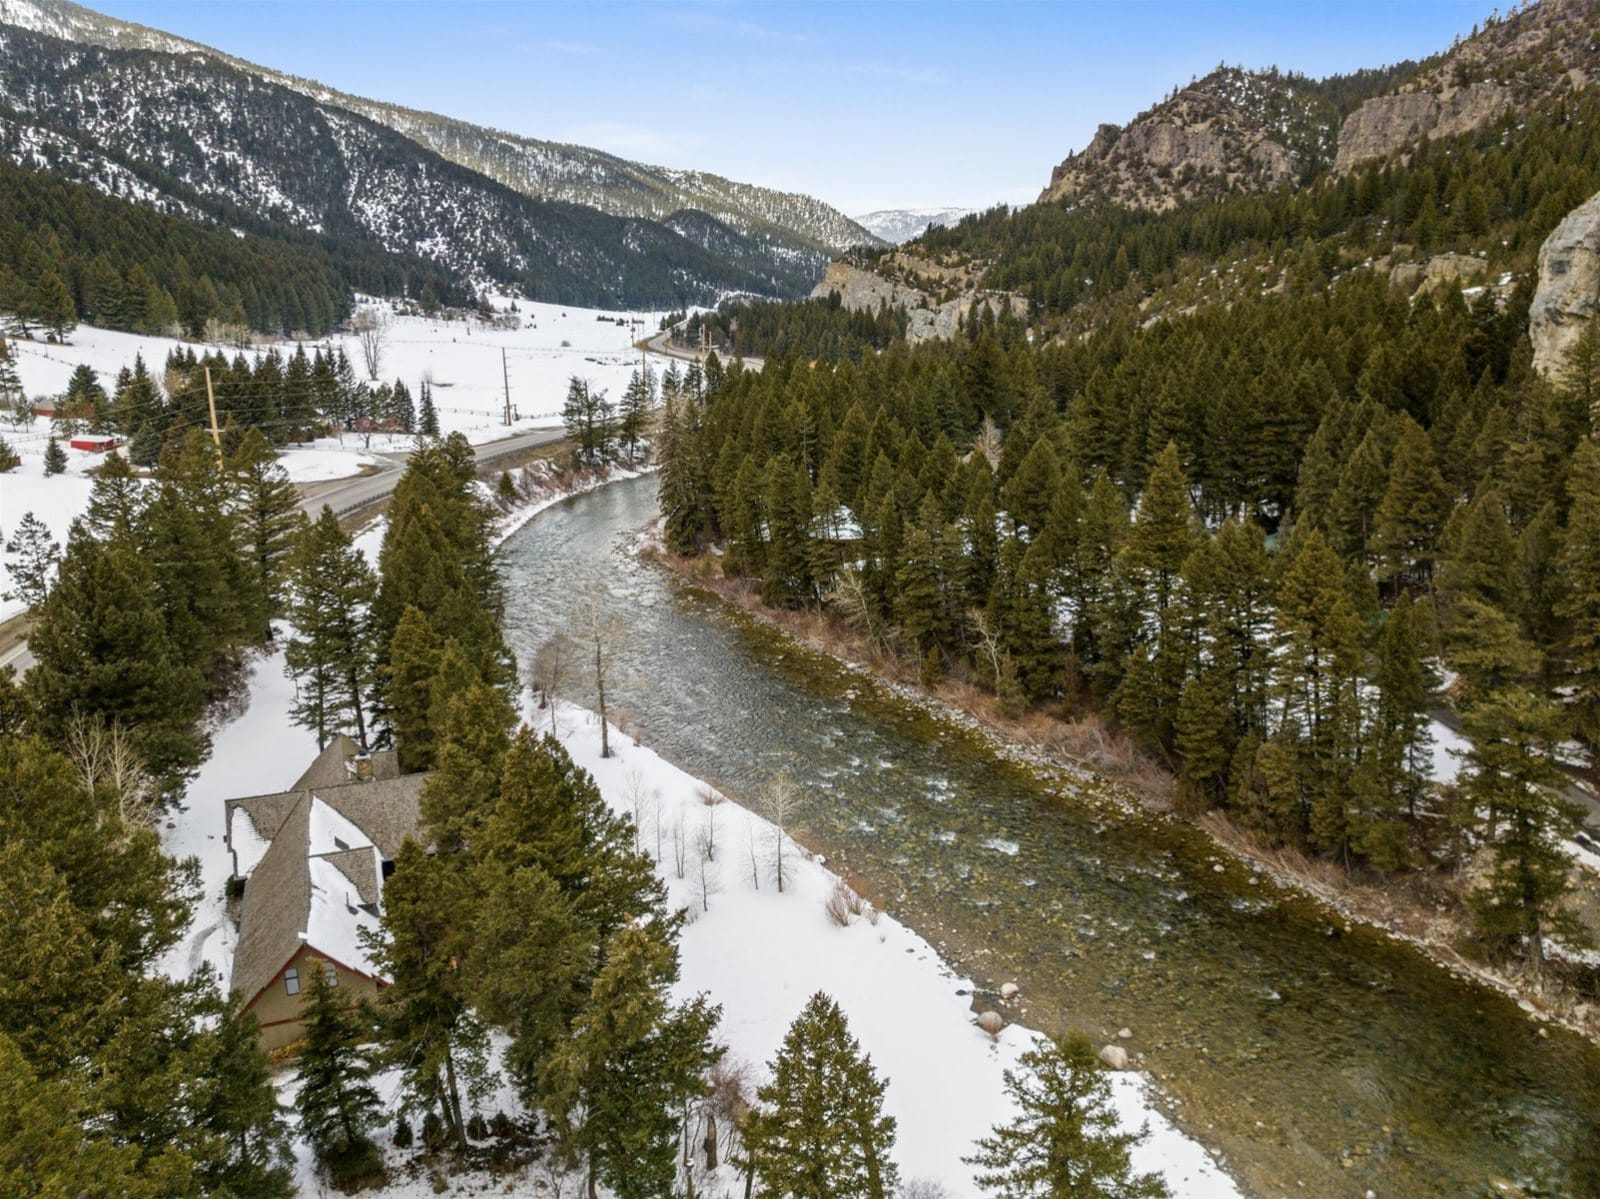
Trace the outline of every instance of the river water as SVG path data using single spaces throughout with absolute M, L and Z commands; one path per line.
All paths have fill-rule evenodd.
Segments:
M 1018 1020 L 1051 1031 L 1082 1027 L 1098 1042 L 1129 1026 L 1129 1048 L 1158 1079 L 1181 1125 L 1216 1149 L 1247 1191 L 1258 1196 L 1600 1196 L 1600 1051 L 1563 1032 L 1544 1036 L 1507 1000 L 1456 979 L 1410 950 L 1276 890 L 1220 856 L 1199 833 L 1172 822 L 1111 812 L 1073 787 L 998 758 L 976 735 L 930 716 L 841 666 L 792 644 L 631 556 L 630 535 L 655 517 L 655 482 L 651 476 L 611 485 L 544 511 L 503 547 L 509 642 L 523 661 L 567 620 L 571 595 L 599 583 L 631 629 L 614 707 L 664 757 L 736 794 L 748 794 L 781 769 L 808 791 L 804 837 L 936 945 L 983 989 L 1014 979 L 1023 986 Z

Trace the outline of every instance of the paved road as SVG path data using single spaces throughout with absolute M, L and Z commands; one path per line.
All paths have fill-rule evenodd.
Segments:
M 384 499 L 392 492 L 402 472 L 409 450 L 379 455 L 386 465 L 375 473 L 327 484 L 302 486 L 300 509 L 313 517 L 325 506 L 331 507 L 338 516 Z M 479 464 L 484 465 L 500 458 L 515 455 L 564 438 L 564 429 L 537 430 L 474 446 L 474 453 Z
M 325 506 L 331 507 L 337 515 L 342 515 L 382 500 L 391 494 L 401 475 L 409 450 L 378 455 L 386 464 L 375 473 L 349 479 L 301 486 L 300 510 L 313 517 Z M 564 438 L 564 429 L 537 430 L 474 446 L 477 461 L 481 466 Z M 25 641 L 0 652 L 0 668 L 11 665 L 21 676 L 33 666 L 34 660 Z
M 661 332 L 635 344 L 651 353 L 686 361 L 703 362 L 706 356 L 703 352 L 687 349 L 670 343 L 670 330 Z M 760 371 L 764 366 L 764 359 L 757 357 L 747 357 L 742 359 L 743 369 Z M 730 357 L 722 357 L 725 363 L 732 360 Z

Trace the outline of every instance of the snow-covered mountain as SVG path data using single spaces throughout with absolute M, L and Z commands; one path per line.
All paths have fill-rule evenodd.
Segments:
M 674 303 L 738 289 L 785 295 L 805 292 L 837 252 L 876 240 L 866 230 L 813 197 L 761 188 L 702 173 L 645 166 L 586 148 L 529 139 L 358 97 L 245 62 L 178 37 L 103 16 L 63 0 L 0 0 L 0 148 L 13 159 L 190 216 L 224 206 L 334 236 L 356 229 L 388 248 L 419 252 L 469 274 L 534 285 L 547 297 L 580 302 Z
M 886 242 L 897 245 L 917 238 L 933 225 L 949 226 L 959 222 L 961 218 L 979 210 L 957 207 L 879 210 L 854 217 L 855 222 Z

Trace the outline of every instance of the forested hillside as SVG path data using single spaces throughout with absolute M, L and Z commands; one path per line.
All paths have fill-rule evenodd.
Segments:
M 151 332 L 179 329 L 197 338 L 210 320 L 275 333 L 323 333 L 350 313 L 352 288 L 378 294 L 411 294 L 424 304 L 465 303 L 472 297 L 449 274 L 418 258 L 392 254 L 373 243 L 354 240 L 330 242 L 278 226 L 247 221 L 257 231 L 241 236 L 226 228 L 183 219 L 0 160 L 0 310 L 58 334 L 79 320 L 109 328 Z
M 762 373 L 711 370 L 705 396 L 679 404 L 664 435 L 663 505 L 669 543 L 680 551 L 725 542 L 725 571 L 755 577 L 772 605 L 829 604 L 880 642 L 920 659 L 926 680 L 954 671 L 992 687 L 1012 710 L 1101 711 L 1178 770 L 1181 802 L 1191 812 L 1222 805 L 1265 837 L 1379 871 L 1457 863 L 1480 842 L 1503 845 L 1508 879 L 1526 865 L 1504 822 L 1513 810 L 1546 840 L 1573 830 L 1573 815 L 1534 785 L 1558 776 L 1556 745 L 1572 734 L 1592 753 L 1600 738 L 1600 671 L 1591 651 L 1600 628 L 1600 455 L 1592 441 L 1597 372 L 1562 391 L 1531 378 L 1520 300 L 1470 311 L 1457 297 L 1410 306 L 1372 275 L 1319 294 L 1218 308 L 1135 335 L 1120 328 L 1071 346 L 1032 350 L 1018 326 L 981 327 L 963 344 L 891 352 L 827 371 L 771 360 Z M 1445 701 L 1439 661 L 1452 673 L 1448 694 L 1491 745 L 1515 737 L 1517 763 L 1472 762 L 1463 800 L 1442 807 L 1430 784 L 1427 710 Z M 1539 889 L 1525 902 L 1508 892 L 1486 899 L 1484 935 L 1504 945 L 1553 921 L 1555 896 Z M 1541 888 L 1561 876 L 1540 865 Z
M 877 240 L 871 232 L 815 197 L 742 183 L 703 171 L 669 169 L 631 161 L 591 148 L 531 138 L 397 105 L 350 95 L 310 80 L 287 75 L 163 32 L 105 16 L 64 0 L 7 0 L 0 8 L 0 20 L 42 33 L 92 46 L 199 55 L 388 127 L 446 159 L 531 197 L 587 206 L 612 215 L 666 222 L 686 211 L 738 233 L 744 250 L 764 258 L 768 267 L 786 275 L 800 264 L 814 277 L 832 254 Z

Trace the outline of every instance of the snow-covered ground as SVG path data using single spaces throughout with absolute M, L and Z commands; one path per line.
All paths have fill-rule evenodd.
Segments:
M 775 833 L 771 826 L 734 802 L 705 805 L 706 785 L 612 729 L 613 758 L 600 759 L 598 720 L 584 709 L 566 705 L 557 712 L 561 738 L 576 761 L 594 775 L 611 807 L 631 815 L 638 802 L 643 847 L 654 855 L 659 828 L 664 860 L 657 866 L 674 903 L 694 914 L 683 933 L 681 997 L 706 991 L 724 1010 L 719 1034 L 734 1059 L 749 1064 L 758 1080 L 807 997 L 821 989 L 839 1001 L 862 1045 L 888 1083 L 886 1108 L 899 1122 L 896 1156 L 904 1178 L 938 1179 L 954 1197 L 976 1194 L 962 1159 L 976 1138 L 1009 1114 L 1001 1074 L 1033 1040 L 1033 1032 L 1012 1026 L 993 1039 L 977 1028 L 967 995 L 972 985 L 952 972 L 927 942 L 887 914 L 838 927 L 823 908 L 838 879 L 789 842 L 784 893 L 777 892 L 767 863 Z M 163 832 L 169 852 L 200 859 L 204 896 L 188 939 L 169 956 L 164 968 L 180 978 L 205 965 L 227 977 L 236 936 L 223 911 L 223 888 L 231 869 L 223 839 L 223 801 L 229 797 L 289 786 L 316 752 L 313 738 L 287 720 L 293 692 L 278 652 L 256 662 L 246 711 L 215 733 L 214 752 L 190 787 L 185 807 Z M 1152 1108 L 1139 1075 L 1112 1074 L 1116 1110 L 1129 1127 L 1148 1121 L 1152 1136 L 1134 1155 L 1140 1168 L 1160 1170 L 1178 1196 L 1226 1197 L 1239 1192 L 1202 1149 Z M 694 835 L 708 817 L 716 819 L 718 847 L 705 911 L 698 882 Z M 685 828 L 691 877 L 678 879 L 672 850 L 674 825 Z M 303 1151 L 297 1168 L 304 1195 L 319 1194 Z M 550 713 L 526 713 L 547 728 Z M 749 859 L 753 842 L 758 861 L 754 876 Z M 413 1182 L 391 1193 L 409 1195 Z
M 838 927 L 823 906 L 839 880 L 821 860 L 810 860 L 791 842 L 786 857 L 786 890 L 779 894 L 766 864 L 776 831 L 766 821 L 733 801 L 705 804 L 706 785 L 612 729 L 613 758 L 600 758 L 599 721 L 591 712 L 568 705 L 557 713 L 562 742 L 577 763 L 594 776 L 612 809 L 631 816 L 639 796 L 641 845 L 654 856 L 659 828 L 664 860 L 656 864 L 674 907 L 688 908 L 693 918 L 683 932 L 681 998 L 704 992 L 723 1007 L 719 1034 L 733 1058 L 751 1064 L 759 1080 L 805 1000 L 820 989 L 837 1000 L 881 1077 L 887 1078 L 886 1111 L 899 1122 L 895 1154 L 903 1179 L 935 1179 L 954 1197 L 979 1194 L 962 1159 L 977 1139 L 1012 1113 L 1001 1076 L 1035 1040 L 1035 1032 L 1011 1025 L 993 1039 L 977 1027 L 970 1003 L 971 982 L 955 974 L 925 939 L 887 914 Z M 1133 1152 L 1136 1167 L 1161 1172 L 1176 1196 L 1230 1197 L 1240 1192 L 1203 1149 L 1153 1109 L 1143 1077 L 1126 1071 L 1110 1074 L 1117 1113 L 1127 1128 L 1149 1123 L 1150 1138 Z M 713 882 L 703 911 L 695 836 L 709 819 L 716 820 L 716 860 L 707 864 Z M 672 829 L 685 829 L 688 878 L 677 878 Z M 759 860 L 752 873 L 751 844 Z
M 403 380 L 415 398 L 424 379 L 431 383 L 443 433 L 463 431 L 473 443 L 493 440 L 515 431 L 558 424 L 569 378 L 577 374 L 618 399 L 640 357 L 632 343 L 657 330 L 660 313 L 613 312 L 515 300 L 518 312 L 510 313 L 511 298 L 497 295 L 492 301 L 515 329 L 473 318 L 459 320 L 395 314 L 389 302 L 362 298 L 357 310 L 376 312 L 386 324 L 378 381 Z M 184 345 L 202 354 L 212 346 L 79 325 L 64 346 L 20 339 L 11 342 L 24 391 L 31 399 L 64 394 L 73 370 L 82 363 L 93 368 L 109 391 L 119 370 L 140 355 L 158 379 L 170 350 Z M 361 377 L 366 378 L 365 362 L 357 336 L 351 333 L 304 342 L 308 355 L 320 347 L 341 346 Z M 296 342 L 282 341 L 243 352 L 251 359 L 273 347 L 285 356 L 294 354 Z M 513 428 L 503 424 L 507 390 L 513 407 Z M 347 434 L 345 446 L 359 448 L 360 439 Z M 373 448 L 388 448 L 387 439 L 373 438 Z M 230 358 L 239 351 L 220 347 Z
M 52 536 L 64 551 L 70 523 L 85 510 L 93 484 L 88 472 L 101 464 L 104 455 L 66 449 L 67 470 L 49 478 L 42 473 L 47 422 L 40 421 L 41 434 L 34 438 L 10 428 L 0 429 L 2 435 L 18 453 L 22 464 L 0 476 L 0 548 L 10 541 L 23 517 L 30 512 L 48 527 Z M 21 599 L 13 594 L 14 583 L 10 575 L 11 555 L 0 550 L 0 620 L 8 619 L 24 611 Z
M 661 314 L 609 312 L 516 300 L 518 312 L 510 313 L 511 298 L 497 295 L 492 302 L 515 328 L 485 322 L 397 315 L 386 301 L 363 300 L 360 308 L 377 312 L 388 325 L 379 378 L 388 383 L 401 378 L 415 397 L 424 379 L 431 383 L 442 432 L 462 432 L 475 444 L 559 423 L 569 379 L 579 375 L 617 400 L 642 359 L 632 343 L 655 330 Z M 0 546 L 10 537 L 24 514 L 32 510 L 64 547 L 68 525 L 84 510 L 91 485 L 85 473 L 101 462 L 100 454 L 67 449 L 68 473 L 44 479 L 43 456 L 51 424 L 39 417 L 25 430 L 0 425 L 0 433 L 21 455 L 21 466 L 0 476 Z M 119 371 L 140 356 L 158 379 L 170 350 L 186 344 L 173 339 L 132 334 L 79 325 L 64 346 L 25 340 L 10 341 L 25 394 L 34 399 L 61 395 L 77 365 L 89 364 L 109 391 Z M 288 449 L 280 458 L 293 482 L 310 484 L 350 477 L 379 462 L 377 454 L 410 449 L 411 437 L 347 434 Z M 363 376 L 364 359 L 355 334 L 306 343 L 308 354 L 318 346 L 340 345 Z M 0 558 L 0 621 L 22 611 Z M 514 411 L 512 428 L 504 425 L 505 396 L 508 385 Z M 277 350 L 292 355 L 294 343 L 278 343 Z M 651 368 L 659 373 L 667 363 L 655 356 Z M 190 345 L 199 354 L 208 347 Z

